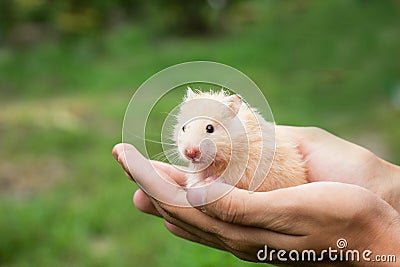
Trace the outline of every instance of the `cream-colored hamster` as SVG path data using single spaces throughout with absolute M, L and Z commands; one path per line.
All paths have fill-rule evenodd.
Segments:
M 189 88 L 178 113 L 174 134 L 180 157 L 188 162 L 189 168 L 192 172 L 187 174 L 186 186 L 188 187 L 218 179 L 242 189 L 254 191 L 267 191 L 307 183 L 305 163 L 299 152 L 296 144 L 278 135 L 275 135 L 274 124 L 266 121 L 255 109 L 249 107 L 239 95 L 230 95 L 222 90 L 215 92 L 194 92 Z

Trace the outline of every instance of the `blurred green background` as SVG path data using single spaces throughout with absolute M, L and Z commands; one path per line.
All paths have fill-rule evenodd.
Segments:
M 289 1 L 236 1 L 220 0 L 198 1 L 170 1 L 120 0 L 116 1 L 40 0 L 0 0 L 0 266 L 143 266 L 251 266 L 226 253 L 217 251 L 176 238 L 165 230 L 161 220 L 138 212 L 130 202 L 136 186 L 126 178 L 110 154 L 112 146 L 120 141 L 123 115 L 129 100 L 137 87 L 155 72 L 174 64 L 194 60 L 216 61 L 230 65 L 244 72 L 257 83 L 266 95 L 278 124 L 312 125 L 324 128 L 342 137 L 371 149 L 380 156 L 394 163 L 400 163 L 400 1 L 344 0 L 312 1 L 301 0 Z

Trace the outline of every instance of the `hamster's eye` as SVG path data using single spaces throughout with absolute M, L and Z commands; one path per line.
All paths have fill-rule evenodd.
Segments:
M 183 132 L 185 132 L 185 128 L 187 127 L 183 126 L 182 129 Z
M 210 124 L 206 126 L 206 129 L 207 133 L 213 133 L 214 132 L 214 128 L 213 125 Z

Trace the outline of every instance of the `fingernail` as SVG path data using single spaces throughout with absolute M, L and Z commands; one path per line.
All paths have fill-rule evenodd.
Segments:
M 118 144 L 116 144 L 112 149 L 112 154 L 116 161 L 117 160 L 118 162 L 118 157 L 119 155 L 117 147 L 120 145 Z
M 118 157 L 117 152 L 116 154 L 113 150 L 112 153 L 112 157 L 113 155 L 114 159 L 118 161 Z
M 124 158 L 124 153 L 126 152 L 122 152 L 117 154 L 117 159 L 116 159 L 122 166 L 122 162 Z

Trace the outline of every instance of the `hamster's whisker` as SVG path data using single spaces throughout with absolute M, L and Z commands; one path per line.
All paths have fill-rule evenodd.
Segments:
M 171 143 L 167 142 L 160 141 L 147 138 L 144 138 L 133 134 L 132 137 L 134 137 L 138 139 L 153 143 L 162 144 L 166 145 L 177 146 L 177 144 L 175 142 L 171 141 Z
M 158 160 L 168 160 L 173 159 L 175 160 L 179 158 L 179 153 L 176 148 L 172 148 L 160 152 L 154 155 L 152 158 Z
M 163 154 L 159 155 L 156 155 L 152 157 L 152 160 L 163 161 L 167 159 Z
M 155 140 L 144 138 L 146 139 L 142 139 L 144 140 L 152 143 L 162 144 L 166 145 L 177 146 L 177 145 L 173 143 L 169 143 Z
M 181 156 L 177 155 L 169 160 L 173 163 L 179 161 L 180 157 Z
M 165 155 L 172 155 L 178 153 L 174 150 L 176 149 L 171 149 L 169 150 L 165 150 L 158 153 L 156 154 Z
M 170 150 L 165 150 L 164 153 L 165 154 L 170 156 L 174 155 L 178 155 L 180 153 L 175 149 L 168 149 Z
M 160 112 L 160 114 L 165 114 L 171 116 L 175 118 L 179 117 L 178 116 L 177 114 L 174 114 L 170 112 Z

